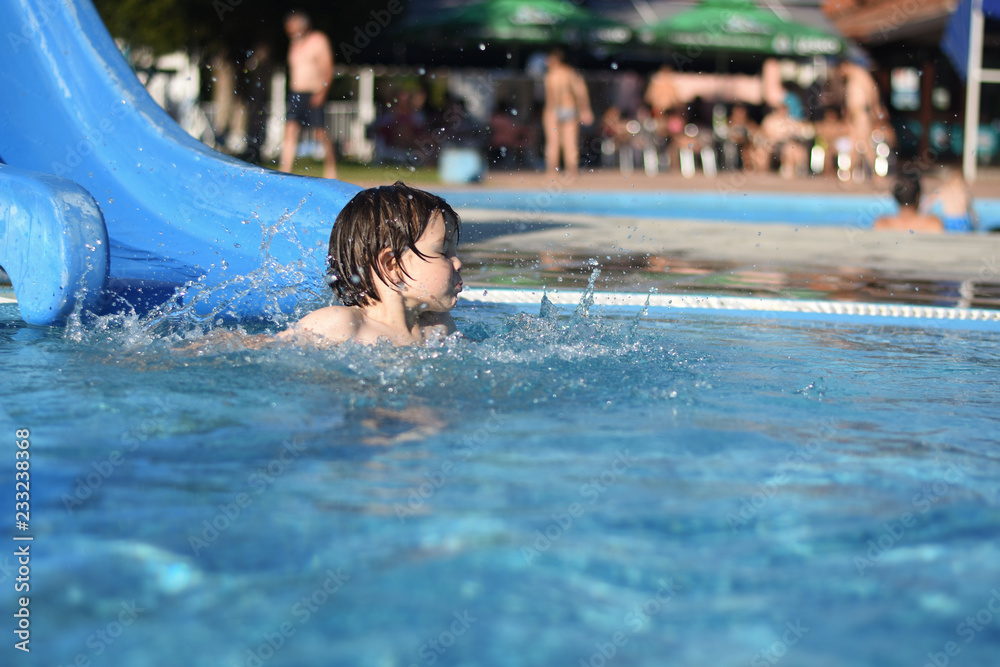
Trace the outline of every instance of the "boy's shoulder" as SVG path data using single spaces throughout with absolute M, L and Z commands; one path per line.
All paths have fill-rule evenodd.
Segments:
M 353 339 L 361 328 L 363 321 L 363 316 L 359 308 L 339 305 L 321 308 L 311 312 L 298 321 L 294 326 L 278 335 L 282 338 L 305 336 L 319 337 L 330 342 L 342 342 Z
M 895 216 L 890 215 L 881 217 L 874 221 L 872 229 L 886 231 L 897 231 L 930 232 L 932 233 L 944 231 L 944 225 L 938 216 L 920 214 L 907 217 Z

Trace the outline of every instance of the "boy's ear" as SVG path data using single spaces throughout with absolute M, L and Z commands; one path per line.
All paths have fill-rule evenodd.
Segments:
M 387 247 L 380 250 L 376 257 L 376 261 L 381 274 L 386 277 L 388 284 L 395 285 L 401 282 L 402 274 L 397 257 L 391 248 Z

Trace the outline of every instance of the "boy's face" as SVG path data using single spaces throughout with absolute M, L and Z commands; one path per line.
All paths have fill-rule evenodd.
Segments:
M 294 16 L 285 21 L 285 27 L 286 33 L 291 40 L 294 40 L 302 37 L 306 32 L 308 28 L 308 24 L 306 20 L 299 16 Z
M 447 225 L 440 211 L 434 211 L 427 226 L 415 244 L 425 258 L 420 257 L 411 251 L 404 252 L 400 262 L 407 275 L 401 276 L 407 285 L 403 295 L 419 309 L 437 312 L 448 312 L 456 305 L 458 293 L 463 289 L 460 271 L 462 264 L 457 255 L 457 229 L 452 225 Z

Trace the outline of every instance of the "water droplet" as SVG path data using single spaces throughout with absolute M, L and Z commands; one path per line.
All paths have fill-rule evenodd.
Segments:
M 484 43 L 480 43 L 479 46 L 480 51 L 485 51 L 486 46 Z
M 619 67 L 617 62 L 612 62 L 611 65 L 611 69 L 613 70 L 617 70 L 618 68 Z

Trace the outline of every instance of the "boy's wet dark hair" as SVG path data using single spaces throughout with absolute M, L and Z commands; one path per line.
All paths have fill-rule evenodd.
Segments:
M 918 206 L 921 194 L 921 187 L 919 176 L 910 174 L 902 174 L 897 179 L 892 188 L 892 193 L 897 202 L 901 206 L 905 206 L 914 207 Z
M 392 185 L 371 188 L 358 193 L 342 210 L 334 223 L 329 242 L 327 280 L 344 306 L 369 306 L 379 301 L 375 286 L 373 272 L 385 283 L 391 283 L 390 279 L 383 274 L 378 262 L 378 253 L 388 247 L 398 260 L 407 248 L 423 259 L 415 244 L 428 225 L 433 213 L 439 211 L 449 227 L 454 227 L 455 235 L 459 234 L 460 218 L 445 200 L 433 194 L 410 187 L 399 181 Z

